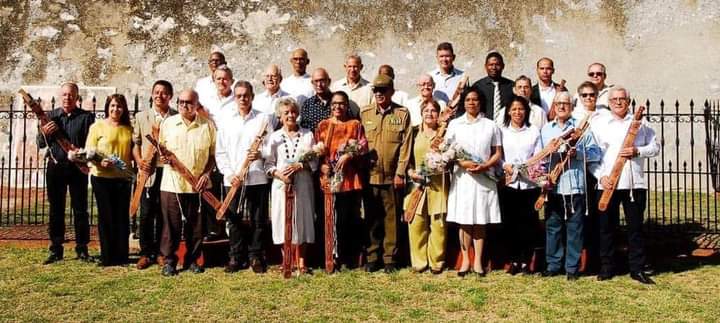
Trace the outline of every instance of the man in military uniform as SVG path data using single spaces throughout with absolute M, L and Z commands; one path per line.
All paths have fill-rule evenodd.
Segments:
M 411 124 L 409 110 L 391 101 L 394 90 L 393 81 L 389 76 L 380 74 L 373 80 L 372 87 L 375 101 L 361 110 L 360 117 L 367 136 L 369 153 L 371 163 L 369 169 L 369 184 L 365 196 L 365 219 L 369 232 L 370 244 L 367 249 L 367 263 L 365 269 L 370 272 L 377 271 L 384 265 L 385 273 L 396 271 L 395 258 L 397 251 L 397 227 L 399 219 L 396 209 L 396 190 L 401 190 L 404 186 L 404 177 L 411 150 Z

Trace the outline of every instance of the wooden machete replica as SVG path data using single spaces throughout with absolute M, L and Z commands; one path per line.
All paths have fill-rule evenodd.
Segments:
M 173 152 L 169 151 L 165 146 L 161 144 L 149 134 L 146 137 L 159 153 L 170 161 L 171 166 L 180 176 L 194 187 L 197 184 L 198 180 L 183 163 L 179 161 Z M 203 198 L 213 209 L 217 210 L 221 204 L 219 200 L 208 190 L 202 190 L 201 195 Z
M 18 92 L 22 97 L 25 104 L 36 116 L 41 126 L 44 126 L 52 121 L 43 110 L 38 101 L 34 100 L 27 92 L 21 89 Z M 72 151 L 77 151 L 79 148 L 72 144 L 67 137 L 62 131 L 58 130 L 51 136 L 55 139 L 66 154 Z M 74 163 L 84 174 L 89 174 L 89 167 L 83 163 Z
M 606 210 L 620 177 L 625 164 L 630 158 L 626 157 L 618 156 L 614 164 L 611 172 L 609 178 L 612 184 L 611 187 L 607 188 L 603 187 L 604 189 L 599 200 L 598 208 L 601 212 Z M 640 106 L 634 113 L 633 120 L 625 137 L 622 148 L 626 148 L 633 147 L 635 139 L 639 131 L 639 129 L 642 123 L 642 118 L 645 108 L 644 106 Z
M 132 196 L 131 201 L 129 212 L 130 216 L 134 217 L 138 211 L 143 190 L 151 174 L 152 173 L 140 169 L 138 173 L 135 185 L 135 189 Z M 157 150 L 156 150 L 155 146 L 151 144 L 145 149 L 143 161 L 146 163 L 154 166 L 155 159 Z M 156 141 L 159 137 L 159 127 L 156 123 L 152 127 L 152 136 Z

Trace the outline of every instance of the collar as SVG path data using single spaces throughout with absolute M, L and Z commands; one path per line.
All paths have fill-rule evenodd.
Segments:
M 289 95 L 282 90 L 283 89 L 278 89 L 278 91 L 274 94 L 270 94 L 267 90 L 260 94 L 262 96 L 269 98 L 278 98 Z
M 564 130 L 563 131 L 569 128 L 570 127 L 575 127 L 576 120 L 574 117 L 570 116 L 570 118 L 565 122 L 565 126 L 560 130 Z M 548 123 L 552 126 L 550 127 L 558 127 L 559 129 L 559 123 L 557 119 L 557 118 Z
M 522 127 L 518 129 L 509 124 L 506 128 L 505 126 L 505 128 L 512 132 L 519 133 L 524 132 L 530 129 L 529 128 L 527 125 L 523 125 Z
M 233 117 L 236 117 L 241 119 L 242 120 L 247 121 L 252 119 L 260 113 L 259 111 L 251 107 L 251 109 L 247 115 L 243 116 L 240 115 L 240 112 L 236 109 L 234 110 Z
M 548 87 L 543 87 L 540 82 L 537 83 L 538 87 L 538 88 L 540 91 L 544 91 L 549 92 L 552 88 L 552 90 L 556 90 L 555 89 L 557 85 L 554 81 L 551 81 L 551 85 Z
M 384 115 L 386 115 L 393 111 L 393 105 L 391 101 L 391 104 L 385 109 L 381 108 L 376 102 L 376 108 L 375 112 Z
M 360 80 L 356 83 L 354 87 L 351 88 L 351 90 L 354 90 L 369 83 L 367 80 L 366 80 L 361 76 Z M 345 86 L 350 87 L 349 79 L 346 77 L 344 78 L 343 79 L 342 86 Z
M 630 120 L 632 120 L 634 116 L 633 115 L 629 109 L 624 118 L 618 118 L 618 116 L 611 112 L 611 115 L 610 122 L 616 121 L 614 122 L 624 122 Z
M 448 74 L 444 74 L 442 69 L 439 67 L 436 68 L 433 72 L 433 74 L 440 76 L 454 77 L 462 73 L 462 71 L 458 69 L 453 66 L 453 67 L 449 73 Z
M 481 112 L 479 113 L 473 121 L 469 120 L 467 111 L 466 113 L 465 111 L 462 116 L 458 118 L 459 122 L 467 124 L 473 124 L 479 122 L 483 117 L 484 119 L 484 114 Z

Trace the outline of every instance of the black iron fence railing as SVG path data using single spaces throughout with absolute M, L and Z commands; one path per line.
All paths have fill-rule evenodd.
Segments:
M 661 149 L 658 156 L 648 160 L 645 169 L 649 192 L 646 216 L 649 230 L 663 232 L 720 233 L 718 197 L 720 189 L 719 164 L 720 160 L 720 100 L 708 101 L 699 106 L 692 101 L 683 107 L 678 101 L 668 106 L 663 100 L 656 104 L 646 101 L 647 112 L 645 119 L 655 131 Z M 37 132 L 37 121 L 34 114 L 11 104 L 9 108 L 0 107 L 0 141 L 3 145 L 0 149 L 0 226 L 45 224 L 48 219 L 48 204 L 46 196 L 44 175 L 46 163 L 43 151 L 34 143 Z M 98 119 L 105 115 L 94 98 L 86 109 L 95 113 Z M 94 206 L 94 199 L 90 188 L 88 205 L 91 216 L 91 223 L 95 223 L 97 210 Z M 140 98 L 136 95 L 130 104 L 133 114 L 140 110 Z M 55 106 L 54 98 L 47 103 L 47 110 Z M 633 100 L 632 109 L 640 104 Z M 68 214 L 70 204 L 66 202 Z M 72 221 L 72 217 L 67 217 L 67 221 Z

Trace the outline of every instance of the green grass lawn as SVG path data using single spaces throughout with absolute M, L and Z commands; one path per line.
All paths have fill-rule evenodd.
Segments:
M 285 280 L 278 271 L 259 276 L 247 271 L 231 275 L 223 273 L 221 268 L 210 268 L 206 273 L 197 275 L 185 272 L 174 278 L 161 277 L 157 266 L 141 272 L 132 267 L 102 268 L 70 259 L 48 266 L 40 265 L 46 254 L 45 250 L 0 245 L 0 321 L 171 321 L 367 321 L 457 321 L 501 319 L 515 321 L 715 321 L 720 317 L 720 265 L 693 266 L 676 273 L 671 272 L 682 268 L 668 261 L 668 272 L 655 275 L 658 285 L 648 287 L 635 282 L 624 276 L 598 283 L 594 277 L 584 277 L 576 282 L 568 282 L 564 277 L 510 276 L 497 270 L 484 278 L 458 278 L 452 270 L 438 277 L 427 274 L 414 274 L 406 270 L 391 275 L 353 271 L 328 276 L 323 273 Z

